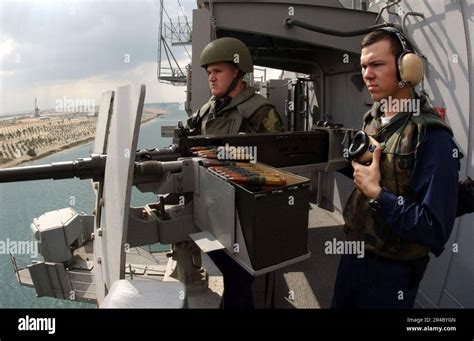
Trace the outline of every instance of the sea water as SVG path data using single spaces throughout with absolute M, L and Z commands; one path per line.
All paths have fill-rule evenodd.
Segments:
M 90 180 L 69 179 L 65 180 L 46 180 L 0 184 L 0 241 L 33 241 L 30 225 L 33 219 L 48 211 L 67 207 L 71 207 L 78 212 L 91 214 L 95 201 Z M 96 305 L 46 297 L 37 298 L 34 288 L 23 287 L 18 284 L 10 258 L 10 254 L 0 254 L 0 308 L 92 308 Z M 171 138 L 161 138 L 161 126 L 176 126 L 178 120 L 184 121 L 187 117 L 186 113 L 175 109 L 165 115 L 143 125 L 140 130 L 138 146 L 139 149 L 146 148 L 165 147 L 171 145 Z M 62 161 L 70 161 L 82 157 L 88 157 L 92 149 L 92 142 L 57 153 L 39 160 L 23 165 L 36 165 Z M 156 196 L 150 193 L 144 194 L 133 188 L 131 206 L 139 206 L 156 200 Z M 31 263 L 32 259 L 29 254 L 24 255 L 16 255 L 18 266 L 23 267 Z

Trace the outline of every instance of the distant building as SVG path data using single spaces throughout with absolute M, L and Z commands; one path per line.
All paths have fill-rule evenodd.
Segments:
M 40 111 L 37 105 L 37 99 L 35 96 L 35 105 L 34 112 L 32 117 L 35 118 L 39 118 L 40 116 Z

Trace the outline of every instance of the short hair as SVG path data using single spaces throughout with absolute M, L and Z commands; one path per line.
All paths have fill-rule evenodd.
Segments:
M 363 39 L 361 45 L 361 49 L 371 45 L 380 41 L 387 40 L 390 42 L 390 49 L 396 60 L 403 52 L 403 48 L 401 42 L 395 34 L 382 29 L 378 29 L 366 35 Z M 407 43 L 407 48 L 412 49 L 408 42 Z

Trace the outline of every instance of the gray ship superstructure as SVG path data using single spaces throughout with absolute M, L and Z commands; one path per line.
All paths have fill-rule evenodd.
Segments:
M 398 25 L 424 58 L 426 75 L 418 90 L 429 95 L 434 107 L 446 112 L 446 119 L 455 132 L 456 142 L 465 156 L 461 163 L 460 177 L 473 176 L 472 141 L 473 97 L 474 81 L 472 43 L 472 1 L 431 2 L 409 1 L 335 1 L 329 0 L 262 1 L 200 0 L 192 15 L 192 60 L 186 78 L 181 67 L 179 74 L 157 73 L 165 81 L 178 84 L 187 79 L 187 113 L 195 112 L 209 97 L 206 72 L 199 66 L 200 51 L 214 38 L 237 37 L 249 47 L 256 65 L 283 70 L 281 79 L 261 81 L 261 92 L 273 102 L 281 114 L 288 133 L 263 138 L 249 135 L 202 139 L 183 136 L 184 126 L 175 130 L 175 144 L 163 150 L 136 151 L 139 124 L 145 98 L 145 86 L 136 84 L 102 94 L 93 153 L 90 158 L 36 168 L 7 170 L 0 175 L 5 182 L 44 178 L 70 178 L 91 179 L 97 198 L 96 209 L 89 215 L 78 213 L 69 208 L 47 213 L 35 220 L 31 226 L 45 260 L 23 268 L 15 266 L 21 284 L 35 287 L 37 295 L 96 302 L 99 307 L 219 307 L 223 290 L 222 275 L 205 253 L 222 248 L 250 273 L 256 276 L 257 306 L 281 308 L 329 308 L 339 257 L 325 253 L 324 242 L 343 239 L 341 212 L 353 186 L 352 182 L 335 171 L 348 165 L 342 151 L 360 125 L 362 113 L 372 106 L 372 100 L 363 82 L 359 65 L 361 36 L 377 27 Z M 439 258 L 432 259 L 420 287 L 416 305 L 420 307 L 474 308 L 472 289 L 474 275 L 472 214 L 458 218 L 446 250 Z M 275 191 L 252 192 L 231 184 L 207 170 L 202 159 L 188 153 L 194 146 L 246 143 L 259 146 L 259 162 L 286 179 L 287 185 Z M 143 192 L 157 193 L 159 200 L 143 207 L 130 207 L 130 193 L 133 185 Z M 153 253 L 149 246 L 157 243 L 173 245 L 168 253 Z M 298 206 L 281 208 L 290 197 L 297 198 Z M 273 238 L 275 234 L 299 238 L 285 240 Z

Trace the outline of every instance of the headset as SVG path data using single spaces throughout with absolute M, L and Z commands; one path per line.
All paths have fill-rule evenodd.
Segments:
M 370 136 L 364 131 L 358 131 L 354 136 L 348 150 L 349 155 L 348 156 L 348 160 L 354 160 L 362 164 L 366 165 L 371 163 L 373 156 L 373 152 L 375 151 L 376 147 L 380 147 L 381 145 L 374 137 Z
M 420 83 L 423 77 L 424 73 L 423 60 L 410 48 L 410 44 L 401 32 L 397 29 L 393 27 L 384 27 L 374 30 L 377 31 L 382 30 L 387 32 L 396 37 L 400 41 L 403 51 L 397 60 L 397 77 L 402 86 L 407 83 L 414 87 Z

